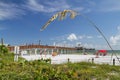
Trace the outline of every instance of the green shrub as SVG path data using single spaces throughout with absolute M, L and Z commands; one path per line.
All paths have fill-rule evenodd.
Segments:
M 120 80 L 120 67 L 118 66 L 113 66 L 104 64 L 102 65 L 95 64 L 83 62 L 78 63 L 74 63 L 58 64 L 51 64 L 50 65 L 49 60 L 40 60 L 30 61 L 22 60 L 18 62 L 10 61 L 4 61 L 7 58 L 11 59 L 14 57 L 9 58 L 8 55 L 5 59 L 5 57 L 3 58 L 4 60 L 0 61 L 0 80 L 108 80 Z

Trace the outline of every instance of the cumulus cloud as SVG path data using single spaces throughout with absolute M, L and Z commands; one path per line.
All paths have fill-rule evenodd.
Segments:
M 110 37 L 110 40 L 113 45 L 120 45 L 120 33 L 119 35 L 113 36 Z
M 101 49 L 108 49 L 108 46 L 103 44 L 98 44 L 97 42 L 97 44 L 93 42 L 92 44 L 91 40 L 95 40 L 93 38 L 95 37 L 88 35 L 80 35 L 73 33 L 70 34 L 66 34 L 62 36 L 56 36 L 58 37 L 54 38 L 54 42 L 55 41 L 57 46 L 70 46 L 68 47 L 72 46 L 70 47 L 75 46 L 73 47 L 78 46 L 82 46 L 86 48 L 90 48 Z M 97 36 L 97 38 L 101 38 L 101 36 Z
M 71 41 L 77 40 L 77 36 L 73 33 L 72 33 L 66 38 Z
M 117 27 L 118 31 L 118 34 L 114 35 L 116 36 L 111 36 L 110 38 L 110 42 L 114 45 L 120 45 L 120 26 Z

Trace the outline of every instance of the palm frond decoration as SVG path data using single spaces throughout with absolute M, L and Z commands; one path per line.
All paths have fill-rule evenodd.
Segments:
M 52 16 L 48 21 L 40 30 L 40 31 L 44 31 L 42 30 L 46 29 L 47 26 L 53 21 L 58 18 L 60 19 L 58 20 L 62 20 L 66 17 L 67 13 L 70 13 L 70 18 L 72 19 L 76 17 L 77 16 L 77 12 L 72 10 L 65 10 L 61 12 L 59 12 L 57 13 Z

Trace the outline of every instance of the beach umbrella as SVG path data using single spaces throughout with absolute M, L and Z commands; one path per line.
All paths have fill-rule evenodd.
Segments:
M 103 53 L 103 56 L 107 55 L 107 50 L 99 50 L 99 52 Z
M 106 50 L 98 50 L 98 52 L 105 53 L 108 51 Z

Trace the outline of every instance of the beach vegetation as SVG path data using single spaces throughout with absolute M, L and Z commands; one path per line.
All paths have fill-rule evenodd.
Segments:
M 9 52 L 4 53 L 0 53 L 1 54 L 0 57 L 0 80 L 120 80 L 120 68 L 119 66 L 115 66 L 106 64 L 97 64 L 88 62 L 84 62 L 72 63 L 70 62 L 62 64 L 51 64 L 51 59 L 49 59 L 43 60 L 45 59 L 31 61 L 27 61 L 22 58 L 19 58 L 18 62 L 14 61 L 14 54 Z

